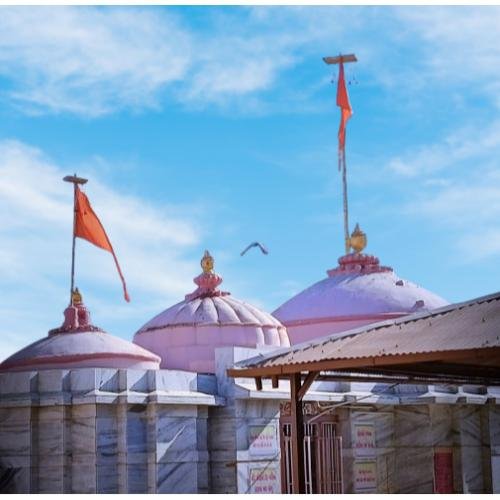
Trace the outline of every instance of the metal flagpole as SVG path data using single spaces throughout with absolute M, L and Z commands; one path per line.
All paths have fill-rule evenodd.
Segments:
M 339 153 L 339 166 L 342 170 L 343 196 L 343 204 L 344 226 L 345 250 L 346 254 L 348 254 L 351 247 L 350 242 L 348 222 L 348 210 L 347 187 L 347 175 L 346 170 L 345 149 L 343 148 Z M 324 57 L 323 60 L 327 65 L 352 62 L 357 62 L 357 57 L 353 54 L 344 55 L 340 54 L 339 56 L 331 57 Z
M 347 186 L 347 176 L 346 169 L 345 152 L 343 149 L 342 154 L 342 168 L 343 196 L 343 201 L 344 223 L 345 249 L 346 256 L 350 250 L 350 241 L 348 221 L 348 209 Z
M 84 184 L 89 180 L 77 177 L 76 173 L 72 176 L 65 176 L 63 179 L 64 181 L 73 183 L 74 187 L 73 220 L 73 226 L 72 249 L 71 279 L 70 296 L 70 305 L 72 304 L 74 287 L 74 280 L 75 258 L 75 244 L 76 238 L 75 234 L 76 224 L 76 206 L 77 184 Z

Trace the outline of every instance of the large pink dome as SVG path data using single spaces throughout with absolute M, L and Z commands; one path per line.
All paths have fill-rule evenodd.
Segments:
M 91 324 L 89 312 L 82 302 L 78 302 L 69 306 L 65 311 L 65 321 L 61 327 L 50 331 L 48 336 L 35 342 L 15 353 L 0 364 L 0 371 L 22 371 L 52 369 L 66 369 L 90 367 L 109 368 L 159 369 L 160 357 L 130 342 L 108 334 L 99 328 Z
M 290 346 L 287 331 L 280 321 L 271 315 L 249 304 L 231 297 L 229 293 L 217 290 L 223 279 L 212 271 L 211 256 L 206 252 L 201 264 L 205 271 L 193 281 L 199 286 L 193 293 L 186 296 L 184 300 L 167 309 L 145 324 L 134 336 L 134 342 L 160 355 L 162 359 L 161 368 L 180 369 L 208 373 L 215 373 L 215 348 L 224 346 L 259 347 L 269 346 L 273 347 Z
M 370 255 L 351 253 L 340 258 L 338 267 L 327 272 L 328 278 L 318 282 L 296 295 L 272 312 L 287 328 L 291 343 L 294 344 L 382 320 L 399 317 L 417 311 L 427 311 L 449 304 L 445 300 L 433 293 L 409 281 L 402 279 L 389 267 L 379 265 L 379 259 Z

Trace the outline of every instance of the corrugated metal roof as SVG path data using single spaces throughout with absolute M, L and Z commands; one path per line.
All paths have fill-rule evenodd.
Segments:
M 386 321 L 346 332 L 340 335 L 336 334 L 309 342 L 259 358 L 253 358 L 237 365 L 242 368 L 272 367 L 330 360 L 343 360 L 391 355 L 400 355 L 476 349 L 500 346 L 500 292 L 494 294 L 437 309 L 431 312 L 414 314 L 393 320 Z

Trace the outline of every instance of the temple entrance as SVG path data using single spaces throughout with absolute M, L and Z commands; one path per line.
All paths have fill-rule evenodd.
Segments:
M 303 445 L 305 484 L 307 494 L 343 493 L 342 464 L 342 438 L 337 433 L 337 424 L 335 415 L 327 413 L 311 420 L 321 412 L 318 402 L 303 402 L 304 436 Z M 280 436 L 281 458 L 281 479 L 282 493 L 292 494 L 292 456 L 291 433 L 291 421 L 290 402 L 280 404 Z

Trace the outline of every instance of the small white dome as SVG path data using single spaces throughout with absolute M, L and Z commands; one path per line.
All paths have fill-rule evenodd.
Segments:
M 187 295 L 184 300 L 163 311 L 140 328 L 134 336 L 135 343 L 159 355 L 162 359 L 161 368 L 180 369 L 208 373 L 215 373 L 215 349 L 222 346 L 257 347 L 282 347 L 290 345 L 286 328 L 272 315 L 244 302 L 231 297 L 229 293 L 217 290 L 223 279 L 212 271 L 213 259 L 211 265 L 203 261 L 212 257 L 207 252 L 202 260 L 203 273 L 193 280 L 199 287 L 192 293 Z

